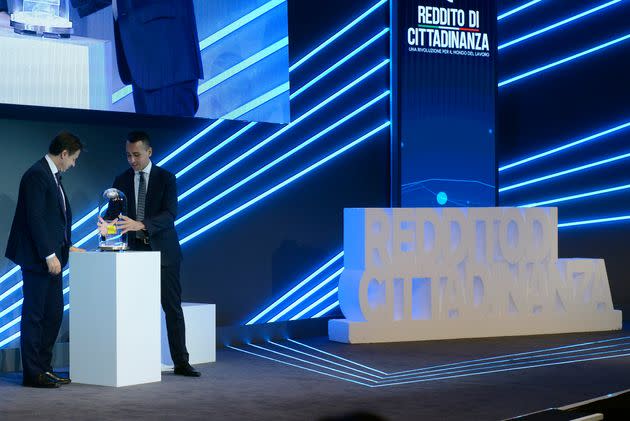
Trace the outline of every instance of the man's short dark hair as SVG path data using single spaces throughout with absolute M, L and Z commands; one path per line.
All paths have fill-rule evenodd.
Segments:
M 65 149 L 71 156 L 78 151 L 84 149 L 84 146 L 78 137 L 67 131 L 63 131 L 58 134 L 55 137 L 50 143 L 48 152 L 54 156 L 60 155 Z
M 147 150 L 150 146 L 151 148 L 150 139 L 148 133 L 141 131 L 132 131 L 134 132 L 130 132 L 127 136 L 127 140 L 129 143 L 133 143 L 142 142 Z

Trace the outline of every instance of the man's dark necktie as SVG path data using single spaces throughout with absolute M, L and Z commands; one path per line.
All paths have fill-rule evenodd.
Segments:
M 136 219 L 138 221 L 143 221 L 145 212 L 146 190 L 146 181 L 144 177 L 144 172 L 140 171 L 139 173 L 138 196 Z M 146 238 L 144 231 L 136 231 L 136 238 L 142 239 Z
M 65 198 L 61 181 L 62 177 L 60 172 L 56 172 L 55 175 L 57 182 L 57 194 L 59 203 L 63 212 L 64 220 L 64 240 L 68 243 L 67 230 L 67 211 L 66 207 Z

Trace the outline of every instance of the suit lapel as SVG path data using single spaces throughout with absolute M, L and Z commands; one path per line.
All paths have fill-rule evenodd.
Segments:
M 61 188 L 63 192 L 63 198 L 60 197 L 59 192 L 59 188 L 57 184 L 57 181 L 46 159 L 42 158 L 40 161 L 45 173 L 47 174 L 48 181 L 51 185 L 55 191 L 55 195 L 57 198 L 57 202 L 61 216 L 67 221 L 67 216 L 64 212 L 64 204 L 61 200 L 65 199 L 66 210 L 68 208 L 69 204 L 66 193 L 62 186 Z
M 153 214 L 151 205 L 155 197 L 160 186 L 158 184 L 159 168 L 153 164 L 151 171 L 149 175 L 149 180 L 146 199 L 145 206 L 145 217 L 149 217 Z
M 135 193 L 134 178 L 135 174 L 133 170 L 129 169 L 124 179 L 125 186 L 125 190 L 129 192 L 127 213 L 130 218 L 136 220 L 136 208 Z

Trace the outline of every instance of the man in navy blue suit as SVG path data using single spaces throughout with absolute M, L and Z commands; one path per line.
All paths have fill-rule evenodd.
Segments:
M 201 374 L 189 364 L 189 355 L 186 348 L 184 317 L 181 304 L 180 270 L 182 254 L 177 233 L 174 224 L 177 214 L 178 203 L 176 181 L 174 174 L 153 164 L 150 159 L 152 152 L 149 135 L 144 132 L 130 132 L 126 144 L 127 161 L 131 167 L 114 179 L 113 187 L 123 192 L 128 199 L 128 214 L 115 222 L 123 233 L 128 233 L 128 240 L 131 251 L 161 251 L 161 302 L 165 317 L 170 351 L 174 366 L 174 374 L 198 378 Z M 104 232 L 104 221 L 100 220 L 99 229 Z
M 123 83 L 132 85 L 135 109 L 137 113 L 182 116 L 194 116 L 199 106 L 197 90 L 198 80 L 203 78 L 203 72 L 194 9 L 192 0 L 112 0 L 72 0 L 73 5 L 83 17 L 112 4 L 116 52 L 119 74 Z
M 74 166 L 84 145 L 77 137 L 67 132 L 62 132 L 52 140 L 47 154 L 28 169 L 21 178 L 16 209 L 7 245 L 5 256 L 21 267 L 23 279 L 23 297 L 21 327 L 21 354 L 23 369 L 23 385 L 32 387 L 53 388 L 70 383 L 69 379 L 52 372 L 52 350 L 60 329 L 63 315 L 62 269 L 67 263 L 70 250 L 82 251 L 71 246 L 71 232 L 72 214 L 69 201 L 61 183 L 61 174 Z

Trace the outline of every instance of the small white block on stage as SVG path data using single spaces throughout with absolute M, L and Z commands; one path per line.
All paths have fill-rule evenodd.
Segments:
M 119 387 L 161 381 L 160 348 L 160 252 L 88 252 L 70 254 L 70 377 L 77 383 Z
M 190 303 L 182 303 L 182 307 L 185 319 L 186 337 L 186 345 L 189 355 L 189 360 L 190 364 L 202 364 L 216 361 L 216 308 L 215 304 Z M 162 311 L 162 338 L 161 340 L 162 370 L 168 370 L 174 367 L 170 354 L 164 313 Z

